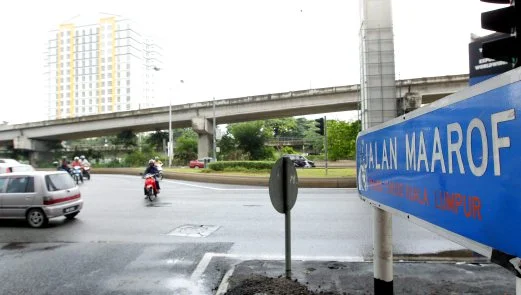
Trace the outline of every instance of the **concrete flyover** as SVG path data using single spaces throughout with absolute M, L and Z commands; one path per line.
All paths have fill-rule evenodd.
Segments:
M 75 139 L 112 135 L 128 129 L 138 132 L 168 129 L 169 106 L 153 108 L 55 120 L 12 125 L 0 125 L 0 145 L 12 145 L 16 148 L 31 150 L 46 150 L 40 143 L 44 141 Z M 354 110 L 359 109 L 359 84 L 343 86 L 313 89 L 226 99 L 215 101 L 215 116 L 218 124 L 222 124 L 276 118 Z M 192 127 L 200 136 L 200 149 L 208 153 L 212 135 L 213 101 L 206 101 L 172 106 L 172 128 L 179 128 Z M 430 77 L 396 81 L 398 98 L 409 92 L 421 93 L 424 103 L 428 103 L 455 92 L 468 86 L 468 75 L 453 75 L 452 76 Z

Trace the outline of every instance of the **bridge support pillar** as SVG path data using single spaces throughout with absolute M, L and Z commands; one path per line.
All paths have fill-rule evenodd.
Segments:
M 198 159 L 206 157 L 211 157 L 212 150 L 213 136 L 214 136 L 213 131 L 213 123 L 211 119 L 197 117 L 192 119 L 192 127 L 194 131 L 198 134 Z
M 24 136 L 17 136 L 13 141 L 13 148 L 20 150 L 25 150 L 29 152 L 29 160 L 31 165 L 35 167 L 45 162 L 48 163 L 52 163 L 53 159 L 53 154 L 51 151 L 52 146 L 57 143 L 53 141 L 46 141 L 31 139 Z

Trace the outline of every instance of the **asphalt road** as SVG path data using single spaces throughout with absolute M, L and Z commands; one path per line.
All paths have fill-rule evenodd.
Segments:
M 152 203 L 144 199 L 142 188 L 143 180 L 137 176 L 93 175 L 93 179 L 80 186 L 85 205 L 83 211 L 72 222 L 60 217 L 51 221 L 49 227 L 42 229 L 31 229 L 22 221 L 0 221 L 0 294 L 208 294 L 214 292 L 227 269 L 234 260 L 284 258 L 284 215 L 277 213 L 271 205 L 267 188 L 197 183 L 166 180 L 161 183 L 162 191 L 158 199 Z M 372 252 L 372 227 L 371 208 L 360 200 L 353 189 L 300 189 L 297 201 L 292 211 L 292 259 L 354 261 L 370 257 Z M 460 249 L 461 247 L 402 219 L 395 218 L 393 224 L 394 253 L 418 254 Z

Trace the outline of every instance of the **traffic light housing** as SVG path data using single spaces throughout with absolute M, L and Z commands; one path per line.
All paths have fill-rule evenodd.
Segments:
M 316 119 L 314 120 L 318 123 L 315 123 L 315 127 L 316 127 L 320 130 L 316 130 L 315 132 L 321 135 L 324 135 L 324 118 L 322 117 L 323 118 Z
M 515 0 L 481 0 L 482 2 L 486 2 L 500 4 L 510 4 L 510 6 L 495 10 L 485 12 L 481 14 L 481 24 L 482 28 L 498 32 L 499 33 L 503 33 L 503 36 L 491 41 L 483 43 L 482 48 L 482 53 L 483 57 L 505 61 L 512 63 L 513 67 L 517 67 L 520 65 L 519 58 L 521 55 L 521 36 L 517 36 L 517 34 L 521 34 L 521 8 L 515 6 Z

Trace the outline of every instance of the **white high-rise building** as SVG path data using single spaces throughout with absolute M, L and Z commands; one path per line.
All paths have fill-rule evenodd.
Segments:
M 156 79 L 157 69 L 161 67 L 161 48 L 155 44 L 151 38 L 147 37 L 137 30 L 136 24 L 129 20 L 111 16 L 99 18 L 98 23 L 88 25 L 82 24 L 69 23 L 60 25 L 58 30 L 51 31 L 48 43 L 47 58 L 47 73 L 49 89 L 48 108 L 48 119 L 58 119 L 152 107 L 154 103 L 157 83 Z

